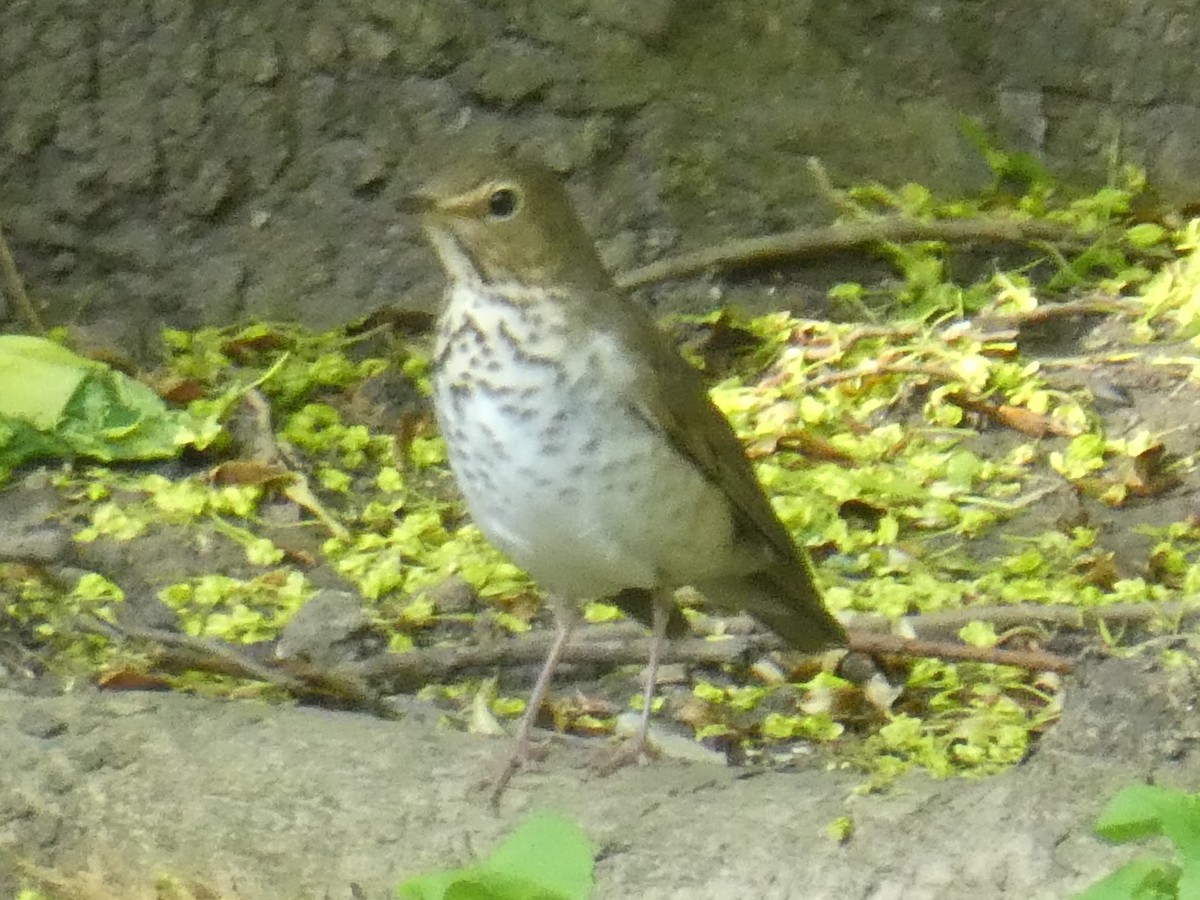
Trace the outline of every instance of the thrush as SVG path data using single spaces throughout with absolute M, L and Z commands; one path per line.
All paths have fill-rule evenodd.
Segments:
M 434 409 L 454 474 L 472 518 L 485 536 L 531 576 L 554 602 L 556 634 L 517 731 L 512 756 L 494 786 L 494 801 L 528 756 L 531 729 L 569 636 L 579 601 L 608 598 L 653 629 L 641 719 L 631 750 L 644 752 L 658 664 L 665 639 L 683 624 L 673 602 L 678 587 L 694 586 L 718 609 L 747 612 L 797 650 L 813 651 L 846 643 L 845 631 L 824 606 L 808 560 L 776 517 L 730 425 L 710 400 L 699 374 L 672 348 L 647 313 L 614 285 L 561 184 L 552 172 L 532 162 L 489 153 L 459 157 L 410 199 L 449 279 L 433 360 Z

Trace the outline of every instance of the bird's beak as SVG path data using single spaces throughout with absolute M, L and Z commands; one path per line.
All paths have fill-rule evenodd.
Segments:
M 401 213 L 416 215 L 424 215 L 432 210 L 436 205 L 432 197 L 418 190 L 402 197 L 398 205 Z

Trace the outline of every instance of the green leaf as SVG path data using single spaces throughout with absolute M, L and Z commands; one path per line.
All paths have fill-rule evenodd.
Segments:
M 1172 792 L 1171 802 L 1165 802 L 1161 812 L 1162 832 L 1174 845 L 1183 860 L 1194 865 L 1200 863 L 1200 799 L 1197 795 Z
M 408 882 L 399 888 L 399 896 L 408 900 L 561 900 L 562 895 L 547 891 L 535 882 L 507 876 L 502 874 L 475 869 L 436 874 Z
M 1130 244 L 1141 249 L 1149 248 L 1168 239 L 1169 235 L 1166 229 L 1159 225 L 1152 223 L 1141 223 L 1126 229 L 1125 236 Z
M 1187 898 L 1200 897 L 1200 861 L 1193 857 L 1185 860 L 1180 872 L 1176 889 L 1178 898 Z
M 84 358 L 49 340 L 22 335 L 0 335 L 0 472 L 33 458 L 86 456 L 103 461 L 162 458 L 177 454 L 188 416 L 170 410 L 150 388 L 102 364 Z
M 958 637 L 966 644 L 977 647 L 994 647 L 999 640 L 994 627 L 991 623 L 974 621 L 969 623 L 961 628 L 958 633 Z
M 549 892 L 566 900 L 586 900 L 592 889 L 592 851 L 582 830 L 571 819 L 548 813 L 538 813 L 526 820 L 496 849 L 483 866 L 490 870 L 528 879 L 541 885 Z
M 1098 835 L 1117 844 L 1165 834 L 1164 822 L 1173 822 L 1173 830 L 1186 839 L 1188 832 L 1186 824 L 1187 816 L 1196 816 L 1195 799 L 1188 795 L 1149 785 L 1132 785 L 1124 787 L 1110 800 L 1096 822 L 1095 830 Z
M 498 846 L 489 858 L 472 867 L 422 876 L 403 883 L 397 888 L 398 896 L 410 900 L 586 900 L 592 892 L 592 853 L 586 837 L 578 826 L 569 819 L 549 813 L 538 813 L 527 819 Z
M 25 335 L 0 335 L 0 416 L 22 421 L 41 431 L 49 431 L 59 423 L 64 409 L 81 384 L 92 372 L 104 370 L 105 366 L 80 357 L 53 341 Z
M 1075 900 L 1175 900 L 1186 895 L 1177 892 L 1178 871 L 1173 865 L 1146 858 L 1140 858 L 1129 862 L 1076 896 Z

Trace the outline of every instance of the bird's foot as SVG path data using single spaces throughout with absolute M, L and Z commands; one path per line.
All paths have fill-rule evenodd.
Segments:
M 548 752 L 548 742 L 535 743 L 527 739 L 515 741 L 511 751 L 503 767 L 498 774 L 484 785 L 489 788 L 489 802 L 494 811 L 497 807 L 513 776 L 545 758 Z
M 624 740 L 615 747 L 606 748 L 595 755 L 590 764 L 592 771 L 600 777 L 606 777 L 627 766 L 645 764 L 659 755 L 657 750 L 650 745 L 643 733 Z

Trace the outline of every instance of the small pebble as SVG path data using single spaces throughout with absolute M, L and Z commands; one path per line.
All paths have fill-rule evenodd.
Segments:
M 43 785 L 48 792 L 58 795 L 66 794 L 75 788 L 79 781 L 75 768 L 66 757 L 58 755 L 50 757 L 46 762 L 43 775 Z
M 17 721 L 17 727 L 19 731 L 29 736 L 41 739 L 52 739 L 66 732 L 67 724 L 61 719 L 41 709 L 30 709 L 22 714 Z
M 137 760 L 138 750 L 125 744 L 101 739 L 89 747 L 84 747 L 70 751 L 70 759 L 82 773 L 96 772 L 104 769 L 120 770 Z

